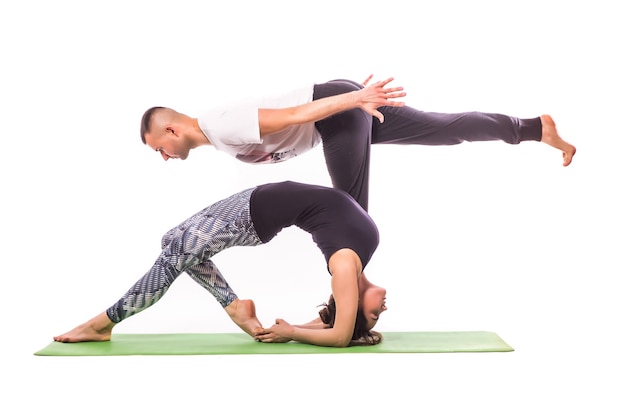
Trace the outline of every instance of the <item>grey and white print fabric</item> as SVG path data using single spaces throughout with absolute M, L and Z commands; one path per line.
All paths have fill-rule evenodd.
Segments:
M 250 196 L 255 188 L 250 188 L 215 203 L 197 213 L 166 233 L 162 239 L 162 252 L 150 270 L 128 290 L 126 294 L 106 311 L 112 322 L 117 323 L 153 305 L 162 298 L 174 281 L 184 271 L 195 281 L 210 292 L 224 308 L 237 297 L 216 266 L 210 258 L 225 249 L 237 246 L 257 246 L 262 244 L 251 221 L 250 212 Z

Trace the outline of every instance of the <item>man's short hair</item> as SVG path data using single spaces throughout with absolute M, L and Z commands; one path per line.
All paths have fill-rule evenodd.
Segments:
M 140 130 L 140 134 L 142 142 L 146 145 L 145 135 L 150 132 L 152 119 L 153 115 L 158 111 L 164 109 L 164 107 L 156 106 L 152 107 L 145 111 L 141 120 Z

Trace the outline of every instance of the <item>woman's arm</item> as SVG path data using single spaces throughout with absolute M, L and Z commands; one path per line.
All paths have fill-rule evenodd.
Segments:
M 404 102 L 392 101 L 396 98 L 403 97 L 407 94 L 402 91 L 404 87 L 394 87 L 386 88 L 386 85 L 394 79 L 389 78 L 358 90 L 320 99 L 298 106 L 279 109 L 258 109 L 260 135 L 263 136 L 277 132 L 293 125 L 315 122 L 344 111 L 355 108 L 361 108 L 369 114 L 376 117 L 383 123 L 384 117 L 377 109 L 382 106 L 403 106 Z
M 306 323 L 298 325 L 294 325 L 295 327 L 313 329 L 320 329 L 329 328 L 329 325 L 323 322 L 322 321 L 320 317 L 318 317 Z
M 256 339 L 265 342 L 283 341 L 289 339 L 303 343 L 322 346 L 337 347 L 347 347 L 352 339 L 358 306 L 359 297 L 358 278 L 361 272 L 361 263 L 355 252 L 349 249 L 341 249 L 330 257 L 329 268 L 332 275 L 331 282 L 332 291 L 336 306 L 335 322 L 333 328 L 307 328 L 292 325 L 281 319 L 277 319 L 275 324 L 270 329 L 264 329 L 255 335 Z
M 273 343 L 282 343 L 291 342 L 292 338 L 280 336 L 276 333 L 272 332 L 272 330 L 267 330 L 259 328 L 255 328 L 256 334 L 252 335 L 258 342 L 263 340 L 258 335 L 265 334 L 263 341 Z M 319 317 L 306 323 L 298 325 L 291 325 L 294 327 L 308 329 L 314 329 L 318 330 L 330 328 L 329 325 L 322 322 L 323 321 Z M 282 319 L 278 319 L 276 322 L 276 326 L 274 330 L 281 328 L 283 333 L 290 333 L 289 324 Z

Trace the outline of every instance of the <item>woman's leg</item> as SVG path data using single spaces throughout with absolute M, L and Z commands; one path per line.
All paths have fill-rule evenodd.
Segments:
M 199 212 L 165 235 L 161 243 L 165 245 L 161 254 L 151 269 L 115 304 L 107 310 L 110 319 L 117 323 L 149 307 L 158 301 L 182 272 L 190 272 L 190 276 L 202 286 L 213 294 L 223 307 L 231 303 L 237 296 L 209 258 L 225 249 L 235 246 L 255 246 L 261 244 L 250 219 L 249 202 L 252 188 L 217 202 Z
M 178 276 L 182 273 L 193 269 L 191 276 L 205 288 L 210 290 L 224 307 L 238 299 L 209 258 L 231 246 L 255 246 L 261 244 L 252 224 L 249 213 L 249 200 L 252 189 L 249 189 L 214 204 L 194 215 L 166 234 L 163 239 L 163 250 L 150 270 L 140 279 L 114 304 L 105 311 L 88 322 L 63 335 L 55 337 L 56 341 L 71 342 L 94 340 L 109 340 L 112 329 L 119 322 L 152 306 L 162 298 Z M 215 289 L 213 285 L 220 285 Z

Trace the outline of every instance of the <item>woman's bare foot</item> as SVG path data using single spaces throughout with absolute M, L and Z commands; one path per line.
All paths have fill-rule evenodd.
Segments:
M 541 142 L 545 143 L 562 151 L 563 157 L 563 166 L 568 166 L 571 162 L 573 157 L 576 152 L 576 148 L 562 139 L 557 132 L 555 124 L 551 116 L 547 115 L 540 116 L 542 124 L 542 133 Z
M 105 312 L 104 312 L 85 323 L 78 326 L 72 330 L 64 334 L 53 337 L 54 341 L 68 343 L 92 341 L 109 341 L 111 338 L 112 330 L 116 323 L 111 322 Z
M 262 326 L 256 315 L 255 305 L 253 301 L 248 299 L 244 300 L 236 299 L 225 308 L 232 321 L 236 324 L 245 332 L 254 338 L 254 331 L 263 327 Z

